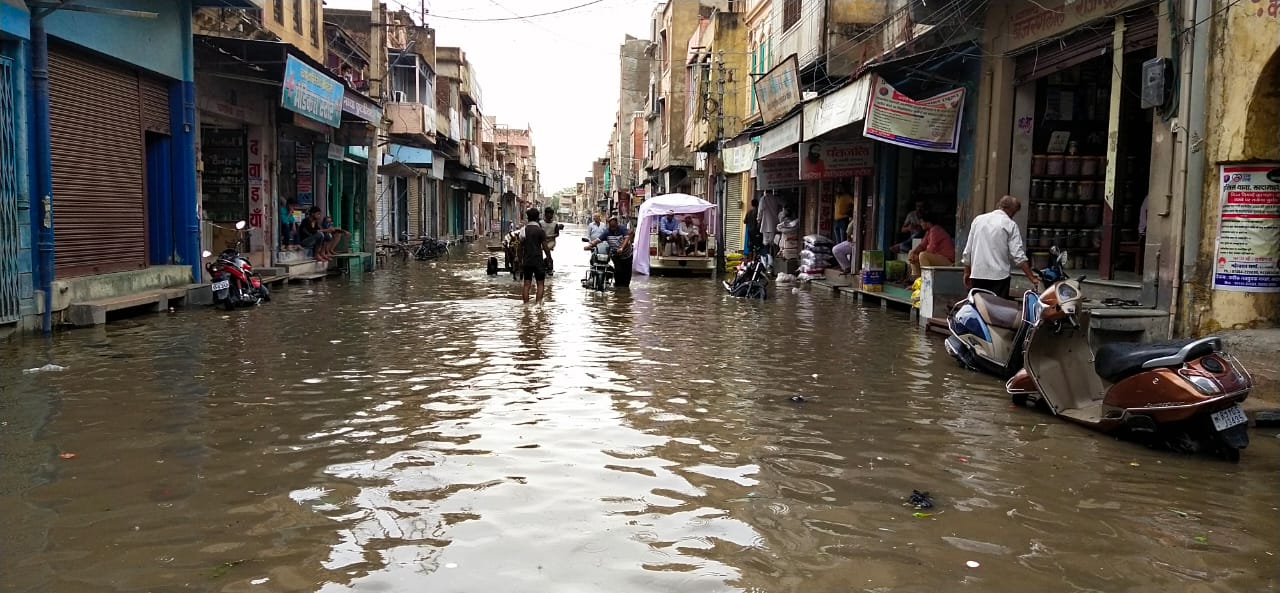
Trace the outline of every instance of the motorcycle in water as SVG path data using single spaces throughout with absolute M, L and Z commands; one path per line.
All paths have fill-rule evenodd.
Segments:
M 732 282 L 723 280 L 722 285 L 729 294 L 735 297 L 751 299 L 756 298 L 763 300 L 767 298 L 768 274 L 768 269 L 763 257 L 754 257 L 739 264 L 735 277 Z
M 599 242 L 591 251 L 588 269 L 582 283 L 583 287 L 592 290 L 603 291 L 613 281 L 614 269 L 611 263 L 612 256 L 610 247 L 607 242 Z M 583 242 L 590 242 L 589 238 L 583 237 Z
M 1122 433 L 1150 439 L 1182 452 L 1214 452 L 1235 463 L 1248 443 L 1248 420 L 1239 404 L 1247 398 L 1253 384 L 1251 376 L 1234 357 L 1224 351 L 1221 340 L 1217 337 L 1157 343 L 1108 343 L 1093 353 L 1088 340 L 1088 313 L 1047 308 L 1027 339 L 1024 368 L 1005 384 L 1016 404 L 1041 404 L 1055 415 L 1106 433 Z
M 1007 379 L 1022 368 L 1025 339 L 1046 306 L 1075 308 L 1083 298 L 1080 292 L 1080 283 L 1084 278 L 1070 279 L 1063 269 L 1068 254 L 1053 247 L 1051 252 L 1054 256 L 1049 267 L 1039 270 L 1037 274 L 1045 288 L 1039 296 L 1032 290 L 1026 290 L 1020 303 L 1004 298 L 984 289 L 971 289 L 966 298 L 955 305 L 948 319 L 948 326 L 951 334 L 944 343 L 947 352 L 964 367 Z M 1045 303 L 1045 297 L 1050 294 L 1067 302 Z
M 234 246 L 223 250 L 214 261 L 206 263 L 205 267 L 211 277 L 211 287 L 215 305 L 221 305 L 228 311 L 240 306 L 248 306 L 270 301 L 270 292 L 250 263 L 238 250 L 243 242 L 243 234 L 247 224 L 243 221 L 238 221 L 235 226 L 237 233 L 237 240 Z M 206 259 L 214 255 L 206 249 L 201 255 Z
M 437 259 L 442 256 L 447 255 L 448 246 L 448 242 L 424 235 L 420 237 L 421 242 L 417 248 L 413 252 L 415 259 L 422 261 L 432 260 Z

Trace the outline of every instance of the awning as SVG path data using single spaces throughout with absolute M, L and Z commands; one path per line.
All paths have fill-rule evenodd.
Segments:
M 482 194 L 489 194 L 492 190 L 488 177 L 478 172 L 467 169 L 457 168 L 446 173 L 446 178 L 451 178 L 464 183 L 468 192 Z
M 396 161 L 411 165 L 431 165 L 433 162 L 433 151 L 429 149 L 399 145 L 394 143 L 389 146 L 388 155 Z
M 377 171 L 379 175 L 385 175 L 395 177 L 417 177 L 421 172 L 403 162 L 395 161 L 390 163 L 379 166 Z
M 797 113 L 773 128 L 763 133 L 760 138 L 757 158 L 763 158 L 788 148 L 801 142 L 802 138 L 803 113 Z
M 851 84 L 819 99 L 805 105 L 803 113 L 804 118 L 803 135 L 805 141 L 810 141 L 830 131 L 862 121 L 865 116 L 870 92 L 872 75 L 864 75 Z

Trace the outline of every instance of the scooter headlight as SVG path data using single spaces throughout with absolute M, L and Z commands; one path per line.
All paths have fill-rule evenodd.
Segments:
M 1205 395 L 1215 395 L 1221 393 L 1222 389 L 1220 385 L 1215 379 L 1201 375 L 1183 372 L 1178 373 L 1196 388 L 1200 392 Z

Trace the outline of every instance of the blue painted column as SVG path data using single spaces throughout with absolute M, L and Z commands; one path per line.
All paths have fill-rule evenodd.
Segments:
M 876 207 L 877 249 L 885 251 L 888 260 L 887 250 L 896 242 L 897 232 L 895 207 L 897 202 L 899 167 L 897 146 L 877 142 L 875 158 L 876 186 Z
M 194 80 L 194 52 L 190 0 L 181 0 L 180 6 L 182 33 L 183 79 L 175 82 L 170 86 L 170 101 L 173 156 L 173 214 L 175 234 L 175 264 L 191 266 L 193 282 L 198 282 L 201 276 L 200 263 L 201 228 L 199 214 L 196 175 L 196 116 Z
M 38 206 L 32 211 L 36 213 L 39 287 L 43 292 L 42 330 L 46 335 L 51 333 L 52 284 L 54 273 L 53 193 L 51 167 L 49 77 L 47 36 L 42 18 L 34 18 L 31 24 L 31 54 L 32 103 L 31 118 L 32 193 Z

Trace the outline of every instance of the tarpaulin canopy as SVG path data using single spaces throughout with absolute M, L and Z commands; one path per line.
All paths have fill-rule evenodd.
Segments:
M 706 223 L 709 229 L 717 229 L 716 218 L 717 206 L 698 197 L 680 193 L 673 193 L 653 197 L 642 203 L 637 214 L 634 251 L 636 255 L 633 260 L 633 270 L 638 273 L 648 275 L 649 271 L 649 252 L 650 234 L 653 220 L 668 213 L 679 214 L 693 214 L 708 213 Z

